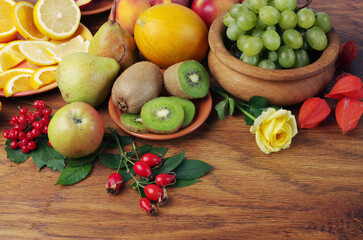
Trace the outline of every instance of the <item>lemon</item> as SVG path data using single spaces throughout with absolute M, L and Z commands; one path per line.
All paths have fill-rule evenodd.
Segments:
M 74 38 L 67 42 L 49 47 L 46 48 L 46 50 L 53 58 L 57 63 L 61 62 L 63 58 L 73 53 L 78 52 L 86 52 L 88 51 L 89 41 L 84 41 L 83 37 L 79 35 L 78 36 Z
M 18 92 L 23 91 L 31 90 L 32 88 L 29 81 L 32 74 L 28 73 L 24 73 L 24 74 L 17 75 L 13 77 L 5 84 L 4 89 L 4 95 L 5 97 L 9 97 Z
M 0 0 L 0 42 L 8 42 L 13 40 L 17 37 L 18 33 L 12 21 L 11 14 L 13 6 L 17 3 L 11 0 Z
M 34 64 L 39 66 L 43 66 L 52 65 L 56 63 L 53 59 L 51 55 L 46 51 L 46 48 L 49 47 L 55 46 L 54 44 L 46 41 L 24 41 L 19 44 L 19 49 L 26 59 L 28 61 Z
M 0 43 L 0 50 L 7 44 L 4 43 Z
M 30 74 L 34 73 L 34 70 L 29 68 L 14 68 L 5 71 L 1 73 L 0 74 L 0 89 L 3 89 L 7 81 L 11 78 L 17 75 L 23 74 L 26 73 L 30 73 Z
M 44 35 L 39 31 L 35 25 L 33 18 L 33 15 L 34 5 L 29 2 L 21 1 L 14 5 L 14 6 L 12 10 L 12 19 L 13 23 L 17 30 L 25 39 L 36 40 L 48 40 L 48 37 Z
M 39 88 L 52 83 L 56 81 L 55 74 L 57 67 L 58 66 L 49 66 L 47 67 L 42 67 L 36 70 L 31 76 L 30 81 L 29 79 L 30 84 L 34 90 L 40 89 Z
M 79 8 L 74 0 L 38 0 L 33 11 L 35 25 L 36 25 L 40 32 L 52 39 L 60 40 L 67 38 L 71 36 L 75 33 L 78 28 L 80 21 L 81 17 L 81 13 Z
M 19 48 L 19 44 L 23 42 L 24 41 L 19 40 L 17 41 L 13 41 L 5 45 L 0 51 L 0 73 L 13 67 L 25 60 L 25 59 L 24 55 L 20 52 Z
M 92 33 L 91 32 L 86 26 L 81 23 L 80 23 L 78 28 L 76 32 L 70 37 L 62 40 L 54 40 L 52 39 L 49 41 L 57 45 L 67 42 L 76 37 L 80 35 L 81 37 L 82 35 L 83 39 L 88 40 L 90 41 L 93 37 Z

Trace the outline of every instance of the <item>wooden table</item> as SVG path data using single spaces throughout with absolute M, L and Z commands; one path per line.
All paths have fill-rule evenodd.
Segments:
M 0 239 L 363 239 L 363 120 L 361 120 L 356 129 L 343 135 L 336 122 L 332 121 L 309 130 L 301 130 L 293 140 L 290 149 L 268 155 L 261 152 L 256 145 L 254 137 L 243 121 L 243 116 L 238 114 L 221 121 L 213 109 L 208 119 L 198 130 L 182 138 L 166 141 L 136 140 L 138 145 L 146 144 L 169 148 L 169 154 L 179 153 L 186 150 L 186 158 L 202 160 L 216 167 L 201 182 L 189 187 L 169 190 L 170 200 L 154 218 L 146 215 L 139 209 L 139 198 L 135 191 L 126 185 L 119 196 L 106 195 L 105 187 L 106 179 L 113 170 L 108 168 L 97 162 L 88 178 L 74 186 L 59 186 L 55 184 L 60 173 L 46 168 L 39 171 L 31 159 L 22 164 L 16 164 L 7 159 L 4 149 L 5 138 L 0 137 Z M 362 66 L 363 36 L 362 30 L 363 20 L 361 13 L 363 4 L 360 0 L 332 1 L 315 0 L 311 6 L 315 10 L 327 12 L 331 16 L 342 43 L 354 39 L 360 53 L 348 71 L 362 78 L 363 74 Z M 39 99 L 44 100 L 55 110 L 65 105 L 58 88 L 40 95 L 18 98 L 0 99 L 3 104 L 3 109 L 0 113 L 0 128 L 1 134 L 8 126 L 8 122 L 12 115 L 16 114 L 19 100 L 32 101 Z M 82 17 L 82 21 L 94 33 L 107 20 L 108 12 L 92 16 Z M 108 114 L 107 103 L 97 107 L 107 127 L 117 127 Z M 297 115 L 299 106 L 293 106 L 289 108 Z M 120 135 L 128 135 L 119 129 Z

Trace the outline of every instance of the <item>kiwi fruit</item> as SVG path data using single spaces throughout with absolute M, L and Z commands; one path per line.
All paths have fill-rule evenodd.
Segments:
M 178 103 L 182 105 L 184 112 L 184 119 L 182 124 L 181 127 L 184 127 L 191 123 L 194 117 L 195 113 L 195 106 L 193 102 L 187 99 L 182 98 L 174 96 L 169 97 L 169 98 L 174 100 L 178 102 Z
M 165 70 L 164 75 L 164 85 L 169 94 L 175 96 L 188 99 L 198 98 L 202 98 L 206 96 L 209 90 L 210 81 L 209 80 L 209 76 L 205 68 L 198 62 L 194 60 L 189 60 L 183 62 L 177 63 L 171 66 Z
M 117 106 L 121 111 L 132 114 L 136 114 L 140 113 L 141 108 L 143 104 L 150 100 L 159 96 L 163 87 L 163 77 L 161 73 L 160 68 L 155 64 L 148 61 L 143 61 L 134 64 L 127 68 L 116 80 L 113 85 L 112 90 L 112 100 L 115 106 Z
M 135 114 L 123 113 L 121 116 L 121 125 L 128 130 L 133 132 L 142 133 L 147 133 L 150 131 L 143 125 L 142 120 L 139 114 Z
M 176 132 L 181 126 L 183 122 L 184 118 L 184 110 L 181 104 L 174 100 L 168 97 L 159 97 L 151 100 L 146 103 L 142 106 L 140 115 L 144 126 L 152 132 L 157 133 L 166 134 Z

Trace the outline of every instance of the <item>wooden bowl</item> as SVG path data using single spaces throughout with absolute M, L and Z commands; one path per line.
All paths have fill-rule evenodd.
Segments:
M 255 95 L 266 97 L 269 103 L 280 106 L 284 106 L 296 104 L 301 102 L 308 98 L 315 96 L 324 90 L 332 79 L 335 71 L 335 63 L 339 50 L 339 37 L 333 28 L 328 35 L 329 45 L 323 52 L 320 58 L 310 65 L 297 69 L 275 70 L 265 69 L 246 64 L 229 53 L 223 42 L 223 37 L 225 34 L 226 28 L 222 22 L 224 14 L 221 14 L 213 23 L 210 28 L 208 38 L 210 49 L 208 56 L 208 63 L 210 71 L 219 84 L 227 91 L 233 95 L 241 99 L 246 100 Z

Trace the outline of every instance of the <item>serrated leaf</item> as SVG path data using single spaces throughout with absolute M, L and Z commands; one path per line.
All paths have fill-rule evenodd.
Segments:
M 7 158 L 14 162 L 15 163 L 22 163 L 26 161 L 31 155 L 30 153 L 24 154 L 19 148 L 15 149 L 11 149 L 10 146 L 11 139 L 7 139 L 5 146 L 5 150 L 7 153 Z
M 120 163 L 120 154 L 119 154 L 104 153 L 99 155 L 99 160 L 106 166 L 113 169 L 118 169 L 118 167 Z M 125 167 L 124 163 L 122 161 L 120 169 L 121 168 Z
M 154 147 L 153 147 L 150 145 L 144 145 L 142 146 L 137 148 L 136 152 L 142 155 L 146 153 L 154 153 L 160 156 L 161 157 L 165 156 L 166 152 L 167 152 L 168 148 Z
M 142 146 L 137 148 L 136 152 L 142 154 L 146 153 L 151 151 L 152 147 L 151 145 L 144 145 Z
M 190 180 L 202 177 L 203 176 L 211 170 L 214 167 L 202 161 L 198 160 L 184 160 L 178 167 L 174 169 L 174 171 L 176 175 L 176 179 L 186 180 Z
M 38 138 L 37 144 L 37 148 L 35 150 L 31 151 L 31 155 L 35 164 L 36 164 L 39 169 L 40 169 L 45 166 L 47 166 L 54 170 L 62 171 L 64 169 L 65 165 L 65 156 L 59 153 L 53 148 L 48 145 L 46 137 L 40 137 L 42 138 Z
M 84 165 L 76 167 L 69 166 L 62 171 L 58 179 L 57 184 L 58 185 L 73 185 L 86 178 L 91 171 L 92 169 L 92 163 L 89 163 Z
M 175 184 L 171 185 L 170 186 L 170 187 L 175 188 L 179 188 L 188 186 L 192 185 L 201 181 L 200 179 L 184 180 L 178 179 L 180 180 L 177 180 Z
M 119 170 L 118 173 L 121 174 L 121 175 L 123 179 L 123 183 L 125 183 L 131 179 L 132 178 L 130 174 L 131 173 L 128 173 L 126 168 L 123 168 Z M 134 173 L 133 169 L 130 169 L 130 172 L 134 175 L 135 175 L 135 171 Z
M 165 156 L 166 152 L 167 152 L 168 148 L 154 147 L 153 147 L 151 151 L 152 153 L 159 154 L 160 158 L 161 157 Z
M 165 159 L 165 161 L 161 167 L 159 168 L 153 169 L 153 173 L 155 174 L 169 172 L 173 171 L 175 168 L 179 166 L 184 159 L 186 157 L 184 157 L 186 152 L 185 151 L 181 153 Z
M 226 117 L 227 110 L 228 104 L 228 99 L 224 99 L 224 100 L 218 103 L 215 107 L 215 109 L 217 112 L 219 119 L 224 120 Z
M 134 137 L 125 136 L 121 136 L 116 132 L 115 132 L 120 142 L 121 147 L 127 146 L 127 145 L 131 144 L 134 139 Z M 112 139 L 107 145 L 107 147 L 114 148 L 118 148 L 117 142 L 116 141 L 112 136 L 112 134 L 110 134 Z M 108 139 L 109 135 L 109 134 L 105 134 L 107 137 Z
M 232 115 L 233 115 L 235 107 L 235 102 L 233 98 L 228 98 L 229 106 L 229 114 Z
M 81 166 L 88 163 L 92 162 L 97 159 L 97 154 L 95 154 L 93 153 L 89 155 L 84 157 L 80 158 L 67 159 L 66 162 L 68 166 Z
M 255 108 L 265 108 L 267 105 L 267 101 L 265 97 L 259 96 L 253 96 L 249 99 L 249 103 L 250 107 Z

